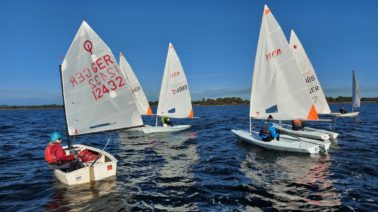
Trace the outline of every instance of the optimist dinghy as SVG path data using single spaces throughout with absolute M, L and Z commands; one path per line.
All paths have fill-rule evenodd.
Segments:
M 75 136 L 113 130 L 136 127 L 142 125 L 142 121 L 130 90 L 124 78 L 119 72 L 119 68 L 115 59 L 110 49 L 85 21 L 83 21 L 60 67 L 64 108 L 66 125 L 67 125 L 68 145 L 65 149 L 66 153 L 73 149 L 79 152 L 78 157 L 82 159 L 83 167 L 76 170 L 62 170 L 58 169 L 54 170 L 54 174 L 59 181 L 68 185 L 74 185 L 97 181 L 116 175 L 117 161 L 112 155 L 102 150 L 92 147 L 78 144 L 71 146 L 69 140 L 69 136 Z
M 158 126 L 158 117 L 183 118 L 193 118 L 193 112 L 191 100 L 188 83 L 182 66 L 179 58 L 172 44 L 170 42 L 162 82 L 157 110 L 156 122 L 156 126 L 146 126 L 143 130 L 144 133 L 158 133 L 175 132 L 188 129 L 192 126 L 190 125 L 162 126 Z
M 278 23 L 267 6 L 265 5 L 259 37 L 254 67 L 250 106 L 250 128 L 249 132 L 241 130 L 231 130 L 240 139 L 264 148 L 282 151 L 308 153 L 317 153 L 326 152 L 330 146 L 328 142 L 318 141 L 313 139 L 301 138 L 285 135 L 280 135 L 279 141 L 266 142 L 261 139 L 258 132 L 252 131 L 252 125 L 251 118 L 258 119 L 267 119 L 269 115 L 273 116 L 275 120 L 291 120 L 295 119 L 318 120 L 318 116 L 314 105 L 308 93 L 308 89 L 300 73 L 299 68 L 289 47 L 289 45 Z

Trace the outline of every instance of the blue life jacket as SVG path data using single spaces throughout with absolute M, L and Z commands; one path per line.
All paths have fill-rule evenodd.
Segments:
M 278 133 L 277 133 L 275 128 L 271 122 L 264 122 L 264 124 L 261 129 L 259 134 L 261 138 L 265 139 L 269 137 L 277 138 L 278 137 Z

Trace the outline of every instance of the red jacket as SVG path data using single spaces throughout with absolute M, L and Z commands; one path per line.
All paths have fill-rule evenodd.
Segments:
M 66 154 L 62 147 L 60 143 L 49 143 L 45 150 L 45 159 L 49 164 L 52 163 L 59 163 L 67 161 L 70 161 L 75 159 L 75 156 L 73 155 L 66 155 Z

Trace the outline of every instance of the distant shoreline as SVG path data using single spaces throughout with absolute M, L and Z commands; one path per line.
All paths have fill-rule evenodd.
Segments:
M 225 97 L 227 98 L 208 99 L 204 99 L 196 101 L 192 101 L 193 106 L 221 106 L 244 105 L 248 105 L 250 101 L 242 99 L 239 97 Z M 63 109 L 63 105 L 52 104 L 50 105 L 40 105 L 20 106 L 16 106 L 0 105 L 0 110 L 22 110 L 45 109 Z M 352 98 L 350 97 L 341 97 L 341 96 L 336 98 L 328 97 L 327 96 L 327 100 L 329 104 L 347 104 L 352 102 Z M 376 98 L 362 98 L 361 101 L 363 103 L 378 103 L 378 97 L 374 97 Z M 158 102 L 159 101 L 148 102 L 152 106 L 156 106 Z

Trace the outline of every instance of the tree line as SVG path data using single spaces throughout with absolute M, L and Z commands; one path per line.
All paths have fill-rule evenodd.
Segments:
M 194 105 L 230 105 L 249 104 L 249 100 L 246 100 L 239 97 L 224 97 L 226 98 L 207 99 L 203 98 L 202 100 L 198 100 L 192 101 L 193 106 Z M 0 105 L 0 109 L 5 110 L 10 109 L 8 110 L 17 109 L 59 109 L 63 108 L 63 105 L 53 104 L 47 104 L 49 105 L 44 105 L 22 106 L 18 106 Z M 352 101 L 352 97 L 346 97 L 340 96 L 335 98 L 331 97 L 326 97 L 328 103 L 339 103 L 350 102 Z M 373 97 L 375 98 L 361 98 L 362 103 L 363 102 L 378 102 L 378 97 Z M 149 104 L 157 106 L 158 102 L 159 101 L 150 101 Z

